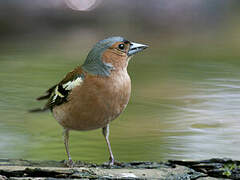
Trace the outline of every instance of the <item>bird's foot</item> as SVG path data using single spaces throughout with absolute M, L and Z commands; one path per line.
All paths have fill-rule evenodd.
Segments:
M 113 165 L 117 166 L 120 166 L 122 164 L 120 162 L 113 160 L 115 159 L 110 157 L 109 160 L 108 164 L 106 164 L 110 167 L 115 166 Z
M 115 162 L 114 158 L 111 158 L 110 156 L 108 164 L 109 166 L 113 166 L 115 163 Z
M 114 159 L 110 157 L 108 162 L 105 162 L 104 165 L 105 166 L 111 167 L 116 164 L 115 163 Z
M 73 163 L 72 159 L 68 159 L 70 160 L 65 161 L 65 165 L 70 168 L 73 168 L 74 166 L 74 161 Z

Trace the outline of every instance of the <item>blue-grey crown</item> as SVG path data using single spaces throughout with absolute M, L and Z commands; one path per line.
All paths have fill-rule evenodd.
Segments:
M 111 71 L 114 67 L 110 63 L 106 63 L 102 61 L 102 56 L 103 52 L 117 42 L 121 42 L 125 41 L 124 38 L 120 37 L 110 37 L 96 43 L 89 53 L 82 67 L 83 69 L 84 70 L 91 74 L 96 75 L 105 76 L 109 76 L 111 72 Z

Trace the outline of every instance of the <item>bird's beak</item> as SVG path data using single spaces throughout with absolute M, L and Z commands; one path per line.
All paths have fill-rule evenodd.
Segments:
M 130 46 L 128 53 L 128 56 L 134 55 L 135 54 L 149 47 L 149 46 L 146 45 L 133 42 L 132 43 L 131 41 Z

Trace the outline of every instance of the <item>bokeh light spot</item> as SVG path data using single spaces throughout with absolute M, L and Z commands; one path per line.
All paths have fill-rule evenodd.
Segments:
M 74 10 L 81 11 L 89 11 L 95 8 L 101 1 L 102 0 L 65 0 L 66 3 L 68 7 Z

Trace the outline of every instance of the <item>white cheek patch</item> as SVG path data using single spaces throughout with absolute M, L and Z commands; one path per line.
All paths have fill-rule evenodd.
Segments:
M 68 83 L 63 84 L 63 88 L 66 90 L 71 90 L 75 87 L 81 85 L 81 84 L 83 81 L 84 80 L 80 77 L 76 78 L 75 80 L 67 82 Z

